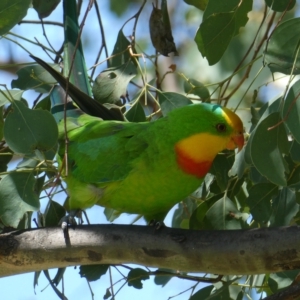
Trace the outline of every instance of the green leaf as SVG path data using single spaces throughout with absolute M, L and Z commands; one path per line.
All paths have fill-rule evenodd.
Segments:
M 290 152 L 291 157 L 294 162 L 298 164 L 300 163 L 300 144 L 296 141 L 294 141 L 291 147 Z
M 45 226 L 48 227 L 54 226 L 58 226 L 58 225 L 60 221 L 65 215 L 66 211 L 64 207 L 58 203 L 54 201 L 50 200 L 47 206 L 44 214 L 45 220 Z
M 107 221 L 112 222 L 119 217 L 122 212 L 109 208 L 106 207 L 104 210 L 104 214 L 107 220 Z
M 33 212 L 25 212 L 23 216 L 18 225 L 16 228 L 18 230 L 30 229 L 31 228 L 31 224 L 32 216 Z
M 34 280 L 33 284 L 34 288 L 38 285 L 38 280 L 41 273 L 41 271 L 36 271 L 38 272 L 34 272 Z
M 271 183 L 259 183 L 250 188 L 248 197 L 246 201 L 249 207 L 250 207 L 250 211 L 255 221 L 265 224 L 269 221 L 272 212 L 272 208 L 271 203 L 272 199 L 278 192 L 278 187 Z
M 0 95 L 0 104 L 1 108 L 2 106 L 10 103 L 14 100 L 18 100 L 18 101 L 22 99 L 22 96 L 24 91 L 22 90 L 1 90 Z
M 58 137 L 58 129 L 54 118 L 48 111 L 40 110 L 32 110 L 26 107 L 22 102 L 14 101 L 12 105 L 12 109 L 7 116 L 4 127 L 4 134 L 6 142 L 13 151 L 17 153 L 30 154 L 35 150 L 46 151 L 51 149 L 56 145 Z
M 130 122 L 145 122 L 146 120 L 146 118 L 144 110 L 140 102 L 141 101 L 136 101 L 131 107 L 125 114 L 126 119 Z
M 45 172 L 44 175 L 41 176 L 36 178 L 36 180 L 35 189 L 34 189 L 38 196 L 39 195 L 40 195 L 43 189 L 44 184 L 45 182 L 46 176 Z
M 0 173 L 3 172 L 7 171 L 8 164 L 13 157 L 13 152 L 8 148 L 2 148 L 0 152 Z
M 235 26 L 234 13 L 230 12 L 231 13 L 225 13 L 213 14 L 203 21 L 198 30 L 195 37 L 195 41 L 202 56 L 207 58 L 209 65 L 213 65 L 219 61 L 223 55 L 235 33 Z
M 284 125 L 281 121 L 280 114 L 277 112 L 271 114 L 261 121 L 251 135 L 246 147 L 245 153 L 248 153 L 252 163 L 260 173 L 272 182 L 278 185 L 285 186 L 287 185 L 285 173 L 287 172 L 287 164 L 283 157 L 284 154 L 288 154 L 289 150 L 289 145 L 286 131 Z
M 210 0 L 208 3 L 207 7 L 203 15 L 203 21 L 212 15 L 221 13 L 225 13 L 234 12 L 235 27 L 235 31 L 234 35 L 238 34 L 240 28 L 245 26 L 248 21 L 248 17 L 247 14 L 252 10 L 253 0 L 242 0 L 244 1 L 236 0 L 228 0 L 224 1 L 214 0 Z
M 101 103 L 117 103 L 120 101 L 120 97 L 126 97 L 126 90 L 129 83 L 132 78 L 136 76 L 136 68 L 131 60 L 120 66 L 108 68 L 99 74 L 96 79 L 93 86 L 92 91 L 95 99 Z
M 33 89 L 39 93 L 48 93 L 56 82 L 56 81 L 44 68 L 39 65 L 31 65 L 23 68 L 17 71 L 18 79 L 12 80 L 11 84 L 12 88 L 16 88 L 24 90 Z M 54 69 L 59 70 L 59 66 L 56 64 L 50 64 Z
M 279 24 L 274 30 L 270 38 L 266 48 L 264 60 L 267 65 L 272 72 L 280 72 L 287 75 L 291 74 L 300 74 L 300 58 L 299 47 L 300 25 L 300 18 L 293 18 Z
M 122 29 L 121 29 L 118 34 L 116 43 L 115 43 L 113 51 L 111 55 L 112 56 L 108 61 L 108 66 L 111 67 L 117 67 L 126 63 L 131 59 L 131 56 L 129 52 L 128 48 L 131 44 L 125 36 Z
M 177 228 L 189 229 L 189 220 L 190 216 L 197 206 L 196 202 L 190 197 L 187 197 L 187 198 L 180 202 L 174 212 L 172 220 L 172 227 Z
M 160 53 L 165 56 L 168 56 L 168 54 L 173 52 L 174 55 L 178 55 L 174 41 L 172 33 L 172 29 L 170 23 L 167 6 L 167 0 L 161 0 L 161 9 L 154 5 L 153 5 L 149 20 L 149 24 L 150 36 L 152 44 L 156 51 Z
M 132 286 L 137 289 L 142 289 L 143 286 L 142 281 L 143 280 L 147 280 L 150 278 L 147 271 L 144 270 L 140 268 L 136 268 L 134 269 L 133 269 L 129 272 L 127 277 L 128 285 L 128 286 Z
M 22 219 L 24 214 L 29 211 L 37 211 L 40 207 L 38 195 L 34 192 L 36 181 L 32 173 L 11 173 L 8 175 L 4 176 L 0 183 L 0 218 L 4 225 L 16 228 Z
M 299 270 L 287 270 L 287 271 L 275 273 L 271 273 L 269 276 L 268 281 L 268 283 L 273 293 L 275 293 L 279 290 L 287 287 L 291 285 L 292 284 L 299 273 Z
M 228 195 L 230 199 L 234 199 L 234 198 L 240 191 L 245 181 L 246 180 L 242 177 L 243 178 L 236 178 L 235 180 L 231 180 L 231 183 L 228 190 Z
M 101 276 L 105 275 L 107 272 L 110 265 L 106 264 L 100 264 L 98 265 L 86 265 L 80 266 L 80 271 L 79 273 L 81 277 L 85 277 L 88 281 L 95 281 L 101 278 Z
M 3 110 L 3 106 L 0 106 L 0 138 L 1 142 L 4 136 L 4 123 Z
M 278 12 L 282 12 L 286 10 L 288 11 L 292 9 L 295 6 L 296 0 L 265 0 L 266 5 L 272 9 L 274 11 Z
M 133 0 L 127 1 L 114 0 L 110 0 L 109 2 L 110 10 L 115 13 L 119 17 L 127 11 L 129 5 L 133 3 Z
M 32 0 L 2 0 L 0 3 L 0 36 L 5 34 L 6 33 L 17 24 L 26 16 L 28 8 L 30 7 L 31 1 Z
M 192 5 L 199 9 L 203 11 L 203 9 L 204 11 L 209 1 L 207 0 L 185 0 L 183 1 L 190 5 Z
M 284 187 L 279 193 L 273 200 L 272 203 L 273 211 L 270 222 L 271 221 L 270 225 L 276 227 L 282 226 L 286 226 L 290 225 L 293 218 L 298 212 L 299 210 L 299 205 L 298 203 L 297 205 L 295 192 L 288 188 Z
M 238 211 L 236 207 L 230 199 L 226 197 L 222 197 L 224 198 L 220 199 L 213 205 L 211 207 L 207 212 L 206 216 L 212 225 L 214 229 L 220 230 L 231 229 L 240 229 L 242 228 L 240 220 L 241 219 L 243 218 L 243 215 Z
M 64 23 L 64 31 L 65 35 L 64 46 L 64 64 L 63 73 L 65 77 L 69 77 L 69 81 L 85 94 L 91 97 L 92 93 L 89 79 L 87 74 L 87 70 L 81 42 L 80 38 L 80 29 L 78 23 L 78 9 L 76 0 L 69 0 L 67 1 L 63 1 Z M 71 73 L 69 72 L 72 64 L 72 69 Z
M 233 0 L 222 1 L 216 0 L 210 0 L 205 10 L 203 17 L 203 21 L 198 30 L 195 37 L 195 41 L 203 57 L 206 57 L 210 65 L 217 63 L 220 60 L 234 35 L 238 34 L 240 27 L 245 26 L 248 20 L 247 14 L 252 8 L 252 0 L 243 0 L 245 1 Z
M 288 180 L 288 187 L 293 189 L 298 190 L 300 189 L 300 166 L 298 165 L 294 165 L 294 166 L 291 170 L 291 175 Z
M 57 151 L 57 149 L 56 144 L 53 148 L 45 152 L 41 152 L 38 150 L 36 150 L 33 152 L 24 156 L 22 160 L 18 163 L 17 168 L 20 169 L 24 169 L 28 168 L 32 169 L 37 167 L 38 163 L 39 164 L 46 159 L 47 160 L 52 160 L 54 157 Z
M 48 17 L 55 9 L 60 2 L 60 0 L 33 0 L 32 3 L 34 8 L 37 12 L 40 19 Z
M 200 203 L 198 207 L 194 210 L 189 220 L 189 229 L 200 230 L 206 229 L 205 220 L 206 222 L 205 217 L 209 208 L 209 206 L 207 203 L 207 201 L 203 201 L 205 202 Z
M 214 286 L 212 285 L 208 285 L 210 286 L 207 286 L 201 289 L 195 293 L 191 296 L 190 300 L 199 300 L 208 299 L 211 294 L 211 293 L 214 288 Z
M 209 101 L 210 99 L 210 95 L 209 91 L 205 86 L 204 84 L 194 79 L 189 79 L 188 81 L 184 81 L 184 89 L 185 93 L 189 94 L 193 94 L 198 96 L 201 100 L 205 101 Z
M 210 169 L 209 173 L 210 173 L 216 176 L 216 178 L 219 188 L 220 186 L 220 191 L 224 191 L 228 187 L 228 183 L 229 179 L 228 173 L 232 166 L 234 162 L 234 158 L 233 151 L 229 151 L 225 152 L 225 151 L 218 155 L 217 155 L 213 162 L 212 166 Z
M 34 109 L 41 109 L 49 111 L 51 110 L 51 106 L 50 95 L 48 95 L 48 96 L 39 101 L 35 106 Z
M 111 295 L 111 293 L 108 287 L 106 290 L 105 296 L 104 294 L 103 298 L 104 300 L 108 299 Z
M 242 178 L 245 171 L 249 166 L 246 161 L 245 158 L 245 146 L 239 153 L 235 154 L 235 159 L 231 169 L 229 172 L 229 176 L 233 176 L 237 175 L 239 177 L 237 178 Z
M 53 281 L 53 283 L 57 286 L 60 282 L 61 281 L 66 270 L 66 268 L 59 268 L 58 267 L 57 272 L 55 276 L 52 281 Z
M 171 273 L 175 275 L 176 273 L 176 271 L 169 269 L 160 268 L 155 272 L 159 272 L 157 273 L 159 274 L 155 275 L 154 282 L 156 285 L 161 285 L 159 286 L 163 287 L 175 276 L 169 275 L 162 275 L 158 273 L 160 272 L 164 272 Z
M 284 106 L 282 112 L 282 117 L 289 130 L 290 130 L 297 142 L 300 143 L 300 130 L 299 132 L 300 124 L 300 101 L 298 101 L 300 93 L 300 80 L 299 80 L 293 84 L 293 86 L 289 89 L 288 93 L 284 102 Z
M 174 109 L 187 105 L 194 103 L 189 99 L 181 94 L 176 93 L 172 92 L 162 92 L 164 93 L 159 93 L 158 96 L 159 101 L 163 115 L 165 116 L 171 111 Z

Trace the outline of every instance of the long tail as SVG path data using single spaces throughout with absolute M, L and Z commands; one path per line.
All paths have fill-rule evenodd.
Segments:
M 119 120 L 124 121 L 124 117 L 120 110 L 116 109 L 108 109 L 102 104 L 98 102 L 84 93 L 80 90 L 74 85 L 69 82 L 68 83 L 66 78 L 41 59 L 32 55 L 29 55 L 46 70 L 54 77 L 64 90 L 68 89 L 68 93 L 72 99 L 78 106 L 82 111 L 90 115 L 101 118 L 104 120 Z

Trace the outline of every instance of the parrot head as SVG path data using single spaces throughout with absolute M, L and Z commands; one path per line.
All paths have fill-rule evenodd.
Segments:
M 185 127 L 190 130 L 191 126 L 193 130 L 192 134 L 191 131 L 183 133 L 182 138 L 176 143 L 175 148 L 177 163 L 184 172 L 197 177 L 201 178 L 205 176 L 209 170 L 216 155 L 220 152 L 226 149 L 231 150 L 237 149 L 240 151 L 243 147 L 244 143 L 243 124 L 240 118 L 234 112 L 227 108 L 216 105 L 203 103 L 205 104 L 200 104 L 190 105 L 191 108 L 189 113 L 176 116 L 177 118 L 181 118 L 182 131 L 185 131 Z

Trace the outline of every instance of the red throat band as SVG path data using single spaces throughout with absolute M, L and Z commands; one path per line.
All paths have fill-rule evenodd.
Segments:
M 180 149 L 176 147 L 175 149 L 177 156 L 177 163 L 182 170 L 186 173 L 195 176 L 199 178 L 203 178 L 208 172 L 211 166 L 212 162 L 210 161 L 197 162 L 195 161 L 184 153 Z

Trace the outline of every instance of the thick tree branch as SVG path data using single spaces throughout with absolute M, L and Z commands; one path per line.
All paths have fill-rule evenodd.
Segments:
M 93 264 L 119 264 L 132 263 L 155 267 L 161 267 L 190 272 L 201 272 L 217 274 L 253 274 L 284 271 L 282 270 L 300 269 L 300 226 L 265 229 L 218 231 L 201 231 L 164 228 L 157 230 L 151 227 L 128 225 L 89 225 L 87 226 L 78 226 L 76 230 L 70 229 L 68 245 L 60 228 L 46 228 L 24 231 L 16 231 L 0 235 L 0 277 L 58 267 Z

